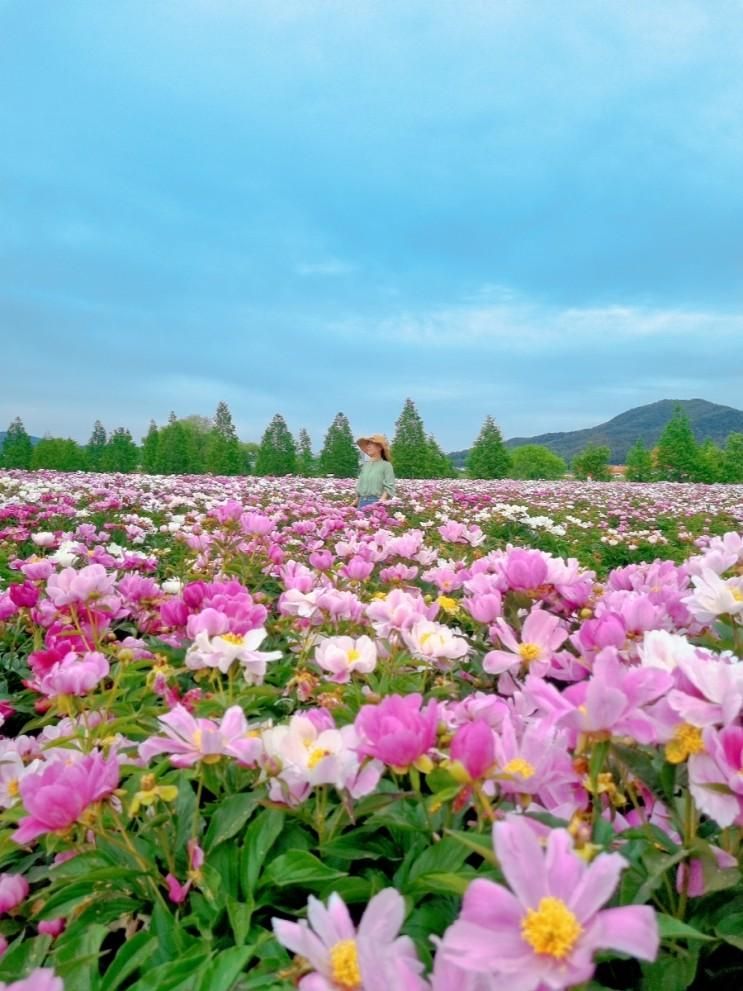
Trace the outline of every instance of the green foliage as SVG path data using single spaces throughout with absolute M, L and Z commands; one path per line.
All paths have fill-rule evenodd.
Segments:
M 206 448 L 206 470 L 212 474 L 223 475 L 236 475 L 241 473 L 243 468 L 243 461 L 239 442 L 229 408 L 225 402 L 219 402 L 214 419 L 213 427 L 209 430 Z
M 348 419 L 343 413 L 339 412 L 335 417 L 326 434 L 319 461 L 320 473 L 324 475 L 332 475 L 339 478 L 355 477 L 359 469 L 359 449 L 355 443 Z
M 316 474 L 316 462 L 312 450 L 311 439 L 307 430 L 303 427 L 300 431 L 298 440 L 297 469 L 298 474 L 304 477 L 311 477 Z
M 86 457 L 85 450 L 72 439 L 66 438 L 45 437 L 41 439 L 33 449 L 31 464 L 32 470 L 41 469 L 71 472 L 83 470 L 86 466 Z
M 722 453 L 721 466 L 721 475 L 720 480 L 727 483 L 743 484 L 743 433 L 731 433 L 728 438 Z
M 128 430 L 120 427 L 114 430 L 109 437 L 102 457 L 101 466 L 104 471 L 128 473 L 135 471 L 139 462 L 139 451 Z
M 282 415 L 277 413 L 270 422 L 262 438 L 256 461 L 255 470 L 256 475 L 264 475 L 281 476 L 295 473 L 297 469 L 297 455 L 296 444 Z
M 500 430 L 491 416 L 487 416 L 473 446 L 470 450 L 467 465 L 469 477 L 483 479 L 503 478 L 508 475 L 511 464 L 511 459 L 505 447 Z
M 699 465 L 696 476 L 695 481 L 711 484 L 721 480 L 723 473 L 723 451 L 709 438 L 698 447 L 698 459 Z
M 451 478 L 457 476 L 457 472 L 451 461 L 443 451 L 433 435 L 428 435 L 426 443 L 425 478 Z
M 395 468 L 396 476 L 400 478 L 417 478 L 426 477 L 427 471 L 427 440 L 423 422 L 413 401 L 408 398 L 396 423 L 396 428 L 392 444 L 392 458 Z
M 546 447 L 534 444 L 515 448 L 510 453 L 511 465 L 509 473 L 510 477 L 517 479 L 530 480 L 554 480 L 562 478 L 567 473 L 567 465 L 563 459 Z
M 148 431 L 142 442 L 142 470 L 146 473 L 155 473 L 157 469 L 158 459 L 159 432 L 155 421 L 151 419 Z
M 679 405 L 677 406 L 671 419 L 662 433 L 655 454 L 656 466 L 659 478 L 670 481 L 685 482 L 698 480 L 701 470 L 701 461 L 699 449 L 695 439 L 689 418 Z
M 89 471 L 104 471 L 103 460 L 107 442 L 107 435 L 104 427 L 100 420 L 96 420 L 89 440 L 86 448 L 87 466 Z
M 653 457 L 651 452 L 647 450 L 642 441 L 638 440 L 628 452 L 626 462 L 626 477 L 628 481 L 635 482 L 647 482 L 652 480 L 654 475 Z
M 31 440 L 20 418 L 16 417 L 11 423 L 3 441 L 0 463 L 5 468 L 29 469 L 31 465 L 33 448 Z
M 590 444 L 573 459 L 572 467 L 577 479 L 591 479 L 595 481 L 606 481 L 610 480 L 609 461 L 611 452 L 609 446 Z

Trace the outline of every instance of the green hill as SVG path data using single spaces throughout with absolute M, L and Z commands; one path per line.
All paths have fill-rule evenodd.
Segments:
M 590 428 L 567 432 L 548 433 L 531 437 L 518 437 L 507 440 L 506 444 L 510 449 L 529 444 L 544 445 L 568 461 L 589 443 L 604 444 L 610 446 L 612 463 L 623 464 L 630 447 L 640 438 L 649 449 L 656 444 L 676 405 L 681 406 L 688 416 L 698 441 L 710 440 L 723 445 L 731 432 L 743 432 L 743 411 L 699 399 L 687 400 L 663 400 L 626 411 L 608 421 Z M 468 450 L 449 454 L 455 465 L 464 466 Z

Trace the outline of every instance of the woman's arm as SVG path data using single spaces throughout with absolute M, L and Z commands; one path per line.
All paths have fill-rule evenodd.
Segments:
M 383 490 L 379 501 L 385 502 L 389 501 L 395 494 L 395 480 L 394 471 L 391 462 L 385 462 L 383 485 Z

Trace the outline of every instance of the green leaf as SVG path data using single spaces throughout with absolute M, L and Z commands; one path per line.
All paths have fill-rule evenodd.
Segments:
M 284 812 L 274 809 L 265 809 L 255 817 L 247 829 L 243 849 L 241 869 L 245 899 L 252 897 L 264 862 L 268 853 L 284 827 Z
M 205 849 L 207 853 L 213 850 L 216 846 L 232 837 L 241 830 L 260 802 L 260 796 L 254 793 L 242 793 L 231 796 L 221 803 L 213 814 L 208 829 L 205 840 Z
M 254 907 L 252 902 L 243 902 L 231 896 L 226 896 L 225 903 L 229 921 L 232 928 L 235 943 L 239 946 L 244 943 L 249 933 L 253 909 Z
M 703 941 L 713 941 L 714 937 L 704 933 L 692 926 L 666 914 L 661 913 L 657 913 L 656 917 L 658 922 L 659 930 L 662 939 L 679 939 Z
M 149 933 L 143 931 L 136 934 L 124 943 L 107 969 L 101 983 L 101 991 L 116 991 L 126 979 L 130 977 L 151 954 L 157 943 L 156 938 Z
M 173 959 L 161 964 L 148 972 L 134 985 L 127 991 L 175 991 L 187 982 L 189 988 L 193 988 L 195 981 L 201 978 L 210 958 L 210 950 L 209 945 L 202 942 L 193 947 L 177 959 Z
M 717 935 L 731 945 L 739 949 L 743 950 L 743 913 L 733 913 L 720 921 L 716 927 L 715 931 Z
M 23 932 L 18 940 L 12 943 L 0 959 L 0 980 L 14 980 L 27 975 L 30 971 L 43 964 L 52 943 L 52 937 L 45 935 L 37 936 L 30 939 L 23 939 Z
M 418 892 L 446 894 L 452 894 L 462 897 L 472 881 L 478 877 L 478 872 L 470 868 L 466 873 L 427 873 L 418 878 L 409 886 L 413 891 Z
M 465 831 L 446 829 L 445 834 L 450 837 L 470 850 L 475 852 L 493 866 L 497 866 L 497 859 L 493 850 L 492 839 L 490 835 Z
M 54 951 L 54 969 L 63 980 L 66 988 L 70 988 L 76 991 L 97 991 L 99 984 L 99 960 L 101 943 L 108 933 L 107 927 L 95 924 L 84 928 L 71 927 L 57 939 Z
M 273 860 L 268 866 L 261 879 L 262 885 L 275 885 L 279 887 L 294 885 L 315 889 L 335 880 L 345 877 L 347 873 L 331 868 L 307 851 L 297 850 L 283 854 Z
M 403 891 L 408 891 L 414 886 L 420 887 L 428 875 L 456 873 L 463 865 L 468 855 L 467 848 L 452 837 L 447 836 L 443 840 L 428 847 L 421 853 L 408 865 L 406 860 L 395 876 L 396 885 L 400 885 Z
M 643 977 L 641 987 L 642 991 L 685 991 L 694 981 L 696 974 L 698 962 L 698 946 L 695 950 L 684 956 L 663 956 L 653 963 L 642 965 Z
M 244 947 L 233 947 L 219 952 L 206 970 L 202 979 L 196 986 L 196 991 L 231 991 L 236 981 L 255 951 L 253 946 Z

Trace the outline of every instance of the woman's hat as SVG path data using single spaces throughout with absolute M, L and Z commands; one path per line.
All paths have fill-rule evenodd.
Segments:
M 387 461 L 391 461 L 391 453 L 389 440 L 387 438 L 385 434 L 372 434 L 372 435 L 360 437 L 356 441 L 357 445 L 363 450 L 363 446 L 368 442 L 374 442 L 382 447 L 384 457 Z

